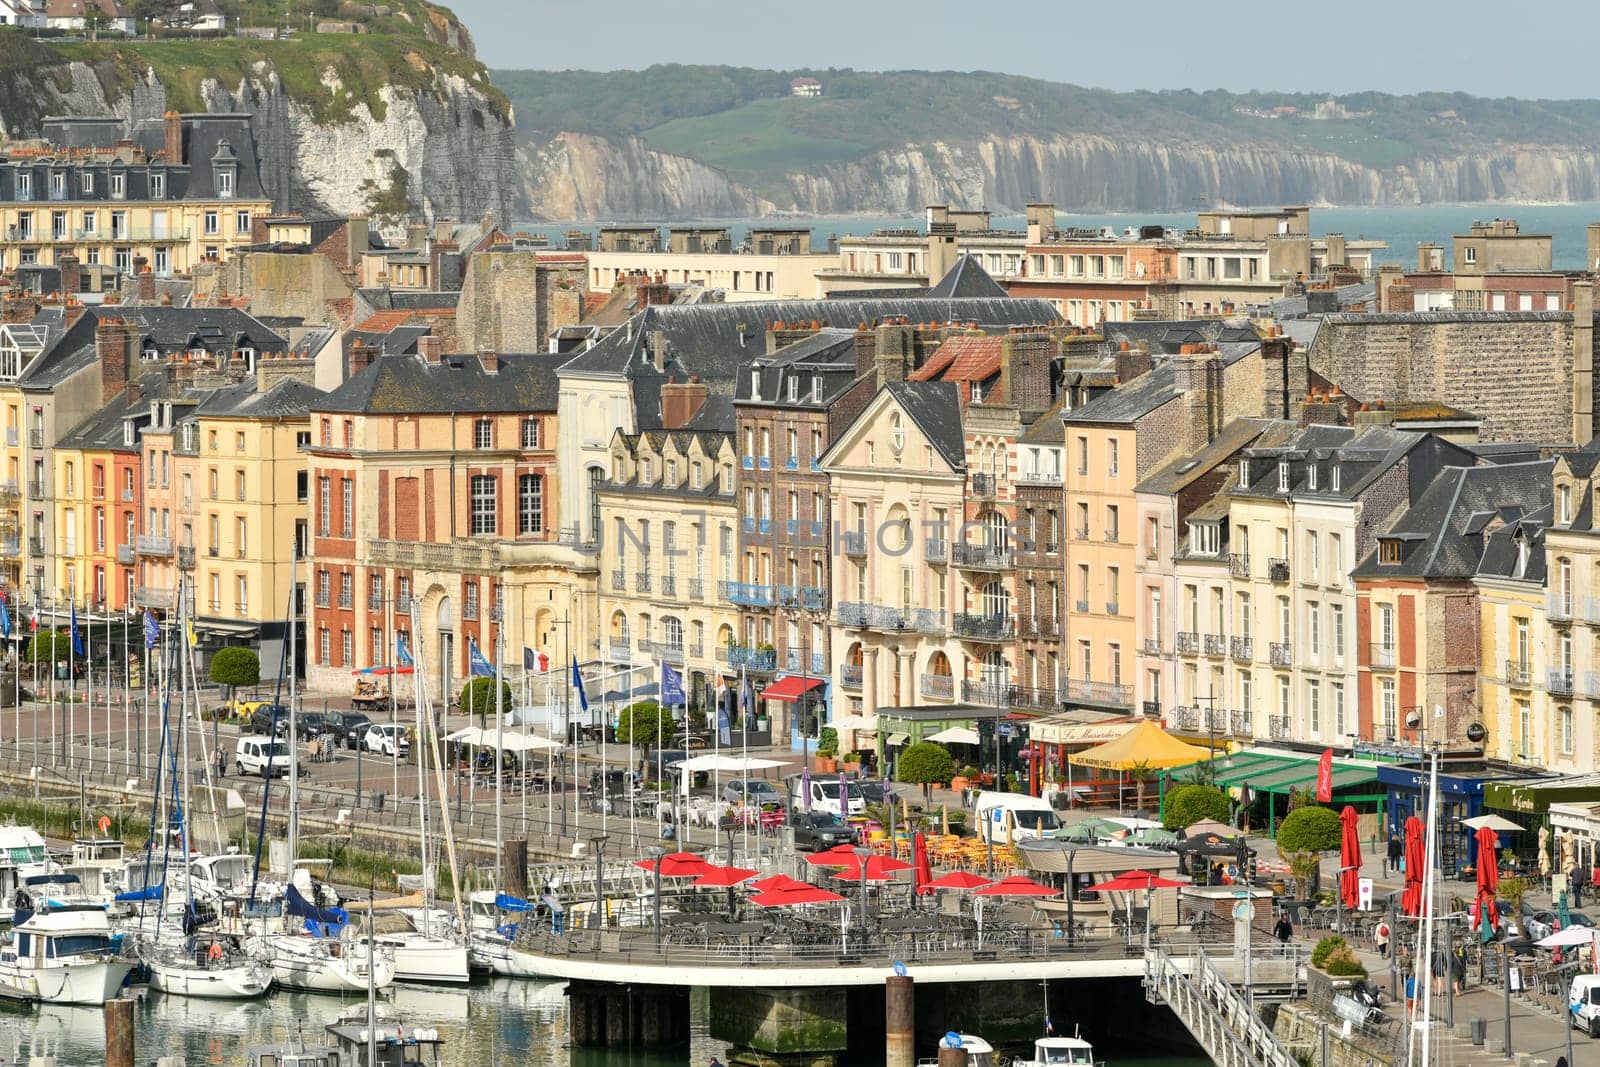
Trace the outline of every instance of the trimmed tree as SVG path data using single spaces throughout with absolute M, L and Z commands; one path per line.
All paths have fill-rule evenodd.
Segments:
M 934 742 L 921 742 L 905 748 L 896 763 L 895 776 L 897 780 L 922 785 L 925 803 L 930 796 L 930 785 L 948 783 L 954 775 L 954 763 L 948 750 Z
M 656 743 L 663 735 L 671 730 L 672 720 L 670 712 L 654 701 L 639 701 L 625 707 L 619 712 L 616 730 L 616 739 L 619 744 L 629 744 L 641 747 L 648 747 Z
M 494 682 L 493 677 L 478 677 L 470 680 L 462 688 L 458 696 L 458 706 L 466 713 L 480 715 L 480 726 L 487 726 L 487 716 L 495 711 L 496 701 Z M 510 684 L 502 681 L 501 686 L 503 709 L 508 710 L 514 708 L 513 693 Z
M 1315 891 L 1320 881 L 1320 853 L 1336 851 L 1340 846 L 1343 828 L 1338 816 L 1332 809 L 1316 805 L 1305 805 L 1290 812 L 1278 826 L 1277 849 L 1288 861 L 1295 876 L 1308 884 L 1308 890 Z
M 230 646 L 219 650 L 212 658 L 209 670 L 209 679 L 221 685 L 237 688 L 258 685 L 260 678 L 260 663 L 258 654 L 252 649 L 239 646 Z
M 1205 819 L 1212 819 L 1225 824 L 1230 823 L 1231 803 L 1226 794 L 1219 788 L 1206 784 L 1184 784 L 1169 790 L 1166 795 L 1163 824 L 1168 829 L 1180 829 Z
M 24 661 L 28 663 L 36 662 L 53 665 L 58 661 L 71 658 L 73 654 L 70 636 L 66 631 L 41 629 L 34 632 L 23 654 Z

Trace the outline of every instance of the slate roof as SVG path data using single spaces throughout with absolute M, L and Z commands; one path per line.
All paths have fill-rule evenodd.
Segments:
M 1544 585 L 1547 578 L 1546 555 L 1544 548 L 1545 533 L 1553 516 L 1553 504 L 1547 504 L 1519 517 L 1507 517 L 1507 522 L 1488 537 L 1476 573 L 1476 577 L 1491 577 L 1521 580 L 1533 585 Z M 1518 574 L 1519 553 L 1517 547 L 1520 538 L 1528 544 L 1526 570 Z
M 824 329 L 768 355 L 753 358 L 737 375 L 733 397 L 711 393 L 693 421 L 698 425 L 708 418 L 708 409 L 722 410 L 725 401 L 728 414 L 727 430 L 733 427 L 732 403 L 773 405 L 794 408 L 826 408 L 857 379 L 854 330 Z M 796 399 L 789 401 L 786 381 L 797 379 Z M 752 399 L 752 388 L 757 370 L 761 381 L 759 399 Z M 821 378 L 821 395 L 813 399 L 812 378 Z
M 316 411 L 376 414 L 430 413 L 555 412 L 559 390 L 556 372 L 563 357 L 544 353 L 500 355 L 498 373 L 486 374 L 476 354 L 443 356 L 439 363 L 430 364 L 418 355 L 381 355 L 335 390 L 318 397 L 310 406 Z
M 164 369 L 141 374 L 136 380 L 139 387 L 138 399 L 130 403 L 130 394 L 126 391 L 119 393 L 62 438 L 57 447 L 72 449 L 138 451 L 138 444 L 124 445 L 123 426 L 126 417 L 142 412 L 147 413 L 150 402 L 167 398 L 172 393 Z
M 1065 438 L 1061 421 L 1062 408 L 1065 401 L 1064 396 L 1058 398 L 1050 408 L 1026 427 L 1018 439 L 1019 443 L 1065 447 Z
M 67 164 L 73 201 L 111 201 L 108 171 L 115 170 L 125 174 L 124 201 L 150 200 L 150 173 L 165 174 L 165 200 L 218 199 L 212 161 L 226 142 L 225 159 L 231 154 L 237 169 L 232 199 L 246 201 L 269 199 L 261 182 L 252 118 L 249 114 L 191 113 L 182 116 L 186 164 L 169 161 L 123 164 L 107 159 L 85 164 L 75 160 Z M 142 120 L 130 127 L 120 116 L 92 116 L 84 118 L 46 117 L 42 122 L 41 137 L 52 144 L 76 148 L 113 147 L 119 139 L 131 139 L 151 154 L 165 150 L 165 127 L 161 117 Z M 0 200 L 15 199 L 17 171 L 26 169 L 33 174 L 34 199 L 45 203 L 49 171 L 63 169 L 63 163 L 52 164 L 46 158 L 10 159 L 0 170 Z M 85 195 L 78 174 L 86 169 L 95 172 L 94 188 Z
M 1512 522 L 1550 507 L 1553 460 L 1500 465 L 1444 468 L 1417 499 L 1379 537 L 1405 536 L 1407 540 L 1402 563 L 1380 564 L 1376 548 L 1356 566 L 1353 574 L 1359 578 L 1411 577 L 1432 578 L 1469 578 L 1477 572 L 1487 546 L 1483 533 L 1491 516 Z
M 981 265 L 977 258 L 969 253 L 962 253 L 944 277 L 927 289 L 925 297 L 939 299 L 974 298 L 1002 298 L 1008 296 L 1007 292 Z
M 24 390 L 50 389 L 96 362 L 95 331 L 100 319 L 119 319 L 131 326 L 138 336 L 137 345 L 141 349 L 151 344 L 164 359 L 187 351 L 195 341 L 209 351 L 230 350 L 248 345 L 260 353 L 287 353 L 288 342 L 257 319 L 238 308 L 184 308 L 160 306 L 100 306 L 86 308 L 82 316 L 65 332 L 52 331 L 51 343 L 18 375 L 18 387 Z
M 959 395 L 956 385 L 946 382 L 891 382 L 885 388 L 954 470 L 965 469 L 964 438 Z
M 1259 335 L 1250 326 L 1231 326 L 1221 319 L 1189 319 L 1183 320 L 1136 320 L 1106 323 L 1102 326 L 1105 341 L 1114 349 L 1123 340 L 1133 343 L 1143 340 L 1152 354 L 1178 355 L 1181 345 L 1190 343 L 1259 342 Z
M 206 414 L 258 419 L 293 419 L 306 417 L 312 407 L 317 406 L 324 394 L 313 385 L 294 378 L 282 378 L 265 392 L 253 391 L 233 398 L 232 408 L 226 409 L 206 410 Z
M 1178 456 L 1149 474 L 1135 486 L 1135 491 L 1170 495 L 1178 492 L 1222 463 L 1241 449 L 1257 443 L 1278 443 L 1287 438 L 1296 427 L 1294 423 L 1261 418 L 1236 418 L 1224 425 L 1215 437 L 1196 453 Z
M 1122 385 L 1065 414 L 1062 421 L 1069 425 L 1077 423 L 1129 423 L 1148 414 L 1178 396 L 1175 368 L 1168 360 L 1130 382 Z

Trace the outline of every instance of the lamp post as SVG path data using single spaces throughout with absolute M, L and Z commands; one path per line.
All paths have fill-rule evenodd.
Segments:
M 859 846 L 853 849 L 858 861 L 858 872 L 860 876 L 860 899 L 862 936 L 860 941 L 865 948 L 867 925 L 867 887 L 866 866 L 872 851 L 868 848 Z
M 603 851 L 608 835 L 603 832 L 595 835 L 592 839 L 595 852 L 595 907 L 593 925 L 598 928 L 604 925 L 603 866 Z M 657 865 L 657 875 L 659 879 L 659 859 Z
M 647 853 L 653 861 L 654 883 L 654 902 L 653 906 L 656 948 L 659 955 L 662 949 L 661 900 L 661 871 L 664 849 L 657 845 L 652 845 L 647 849 Z

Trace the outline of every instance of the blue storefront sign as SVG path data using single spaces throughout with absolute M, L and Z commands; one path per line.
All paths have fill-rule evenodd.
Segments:
M 1438 848 L 1440 869 L 1448 876 L 1458 875 L 1463 867 L 1476 866 L 1476 842 L 1471 828 L 1461 825 L 1464 820 L 1484 814 L 1483 793 L 1485 782 L 1500 780 L 1502 776 L 1493 774 L 1478 776 L 1440 773 L 1438 781 L 1440 803 Z M 1429 786 L 1429 773 L 1413 764 L 1381 766 L 1377 768 L 1378 783 L 1386 790 L 1386 833 L 1403 837 L 1405 821 L 1413 815 L 1427 823 L 1426 797 Z

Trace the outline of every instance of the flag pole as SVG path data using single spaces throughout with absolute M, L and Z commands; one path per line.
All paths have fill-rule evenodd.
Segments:
M 503 799 L 504 731 L 502 677 L 504 623 L 498 623 L 496 627 L 496 656 L 494 677 L 496 706 L 495 769 L 495 826 L 496 886 L 504 889 L 503 873 L 504 869 Z M 491 611 L 491 622 L 495 615 Z
M 735 711 L 740 715 L 741 733 L 741 755 L 747 764 L 744 771 L 746 786 L 744 798 L 747 814 L 744 832 L 745 855 L 748 860 L 750 853 L 748 807 L 749 807 L 748 786 L 749 777 L 748 758 L 748 721 L 744 716 L 742 704 L 744 687 L 747 683 L 747 667 L 741 664 L 741 687 L 734 699 Z M 759 819 L 759 807 L 756 815 Z

